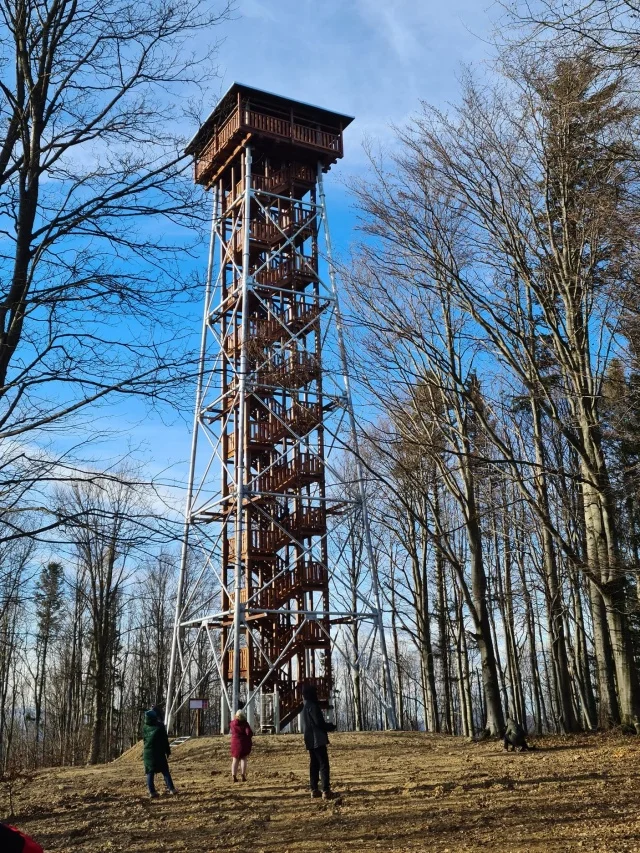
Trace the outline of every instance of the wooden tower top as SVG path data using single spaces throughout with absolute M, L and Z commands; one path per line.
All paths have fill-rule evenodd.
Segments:
M 223 97 L 189 144 L 185 152 L 195 157 L 195 182 L 210 187 L 235 159 L 243 146 L 251 140 L 259 141 L 260 150 L 266 154 L 292 158 L 298 162 L 321 163 L 326 171 L 343 155 L 342 131 L 354 120 L 348 116 L 287 98 L 235 82 Z

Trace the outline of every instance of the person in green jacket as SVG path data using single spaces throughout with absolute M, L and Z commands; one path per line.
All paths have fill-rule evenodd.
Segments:
M 167 759 L 170 755 L 170 747 L 167 732 L 163 722 L 156 708 L 154 708 L 145 712 L 143 730 L 143 759 L 149 793 L 152 799 L 158 797 L 154 782 L 155 773 L 162 773 L 169 793 L 175 795 L 176 791 L 170 773 Z

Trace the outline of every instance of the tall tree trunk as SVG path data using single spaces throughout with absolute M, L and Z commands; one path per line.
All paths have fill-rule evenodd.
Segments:
M 614 667 L 604 601 L 600 592 L 592 581 L 588 581 L 591 608 L 598 689 L 598 723 L 600 727 L 607 728 L 620 724 L 615 683 Z
M 397 625 L 396 597 L 395 592 L 395 577 L 393 567 L 390 575 L 391 597 L 391 625 L 395 664 L 396 674 L 396 686 L 398 701 L 398 721 L 400 729 L 404 729 L 405 712 L 404 705 L 404 695 L 399 640 Z
M 580 581 L 578 573 L 570 568 L 569 573 L 573 619 L 575 626 L 576 667 L 576 679 L 578 684 L 582 707 L 582 713 L 585 727 L 592 730 L 596 728 L 598 723 L 596 702 L 593 690 L 587 645 Z
M 503 512 L 503 535 L 505 544 L 504 563 L 504 605 L 505 609 L 504 618 L 507 649 L 507 656 L 509 675 L 513 693 L 514 710 L 520 723 L 526 728 L 526 706 L 524 698 L 518 647 L 516 638 L 512 581 L 512 559 L 510 533 L 506 526 L 506 518 Z
M 495 649 L 492 639 L 490 619 L 487 604 L 487 583 L 483 560 L 481 535 L 475 510 L 475 497 L 468 488 L 467 493 L 467 504 L 474 509 L 466 522 L 471 569 L 473 605 L 473 615 L 476 631 L 476 641 L 481 655 L 482 678 L 487 709 L 487 726 L 492 735 L 500 735 L 504 730 L 504 720 L 501 700 Z
M 443 690 L 443 699 L 442 706 L 444 710 L 443 721 L 443 729 L 448 734 L 453 734 L 453 727 L 451 701 L 451 689 L 449 663 L 449 645 L 448 641 L 446 587 L 445 581 L 444 560 L 440 549 L 436 548 L 435 558 L 436 583 L 438 607 L 438 640 L 440 655 Z M 434 497 L 434 506 L 437 504 Z M 435 493 L 437 495 L 437 486 Z
M 428 727 L 431 732 L 440 732 L 440 725 L 435 673 L 435 664 L 432 644 L 428 568 L 427 558 L 428 554 L 426 532 L 423 527 L 420 545 L 420 570 L 421 605 L 419 619 L 419 625 L 422 655 L 424 677 L 427 689 L 427 700 L 426 715 L 428 719 Z M 426 499 L 424 503 L 425 518 L 426 520 Z
M 574 714 L 563 617 L 563 601 L 559 582 L 555 546 L 549 529 L 543 523 L 540 527 L 543 566 L 545 579 L 545 599 L 548 623 L 551 640 L 552 667 L 560 727 L 565 732 L 574 732 L 580 728 Z M 536 465 L 536 474 L 534 480 L 537 498 L 545 517 L 550 517 L 550 508 L 546 472 L 546 458 L 543 440 L 542 417 L 539 402 L 536 396 L 531 394 L 531 405 Z
M 359 626 L 358 620 L 354 620 L 350 626 L 352 647 L 354 659 L 350 669 L 353 693 L 355 731 L 363 731 L 362 689 L 361 686 L 360 663 Z M 351 587 L 351 600 L 352 612 L 357 612 L 358 606 L 356 585 L 352 582 Z
M 92 726 L 87 764 L 94 765 L 101 761 L 105 755 L 105 744 L 107 697 L 107 669 L 108 653 L 102 642 L 94 651 L 93 672 L 93 687 Z
M 588 451 L 580 461 L 582 480 L 583 503 L 588 546 L 597 562 L 601 581 L 599 585 L 609 637 L 611 657 L 615 669 L 617 692 L 617 717 L 620 722 L 631 725 L 640 733 L 640 681 L 634 655 L 632 633 L 627 613 L 626 579 L 620 565 L 619 546 L 613 518 L 614 514 L 606 465 L 600 442 L 600 431 L 596 413 L 589 414 L 596 404 L 592 399 L 582 404 L 588 413 L 581 418 L 581 432 L 584 444 Z
M 462 734 L 468 737 L 472 736 L 474 731 L 473 720 L 472 701 L 468 652 L 464 624 L 464 606 L 462 594 L 458 591 L 456 595 L 456 644 L 460 714 Z

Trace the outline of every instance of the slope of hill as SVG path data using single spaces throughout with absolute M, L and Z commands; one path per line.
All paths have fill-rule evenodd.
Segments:
M 333 734 L 330 749 L 334 787 L 341 799 L 334 803 L 311 800 L 306 789 L 307 759 L 300 736 L 256 737 L 247 783 L 230 783 L 227 738 L 204 738 L 187 742 L 175 749 L 170 766 L 180 795 L 150 800 L 145 791 L 139 746 L 107 766 L 42 770 L 13 785 L 14 823 L 35 837 L 48 853 L 112 853 L 118 851 L 153 853 L 248 851 L 256 853 L 334 853 L 346 851 L 417 851 L 522 853 L 532 851 L 598 851 L 602 853 L 640 853 L 640 740 L 616 734 L 540 739 L 535 753 L 505 753 L 497 741 L 472 744 L 463 740 L 415 733 Z M 8 790 L 0 784 L 0 814 L 8 814 Z

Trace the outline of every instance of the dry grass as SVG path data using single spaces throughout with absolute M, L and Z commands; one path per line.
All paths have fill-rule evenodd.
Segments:
M 342 798 L 335 804 L 310 799 L 306 786 L 307 757 L 300 736 L 256 737 L 247 784 L 229 784 L 227 739 L 207 737 L 176 748 L 170 764 L 179 795 L 151 801 L 146 795 L 139 746 L 108 766 L 41 771 L 14 789 L 15 823 L 38 839 L 48 853 L 131 851 L 137 853 L 248 851 L 255 853 L 324 853 L 336 851 L 495 851 L 499 853 L 533 851 L 600 851 L 610 853 L 640 853 L 640 740 L 618 734 L 542 739 L 535 753 L 505 753 L 497 742 L 472 744 L 463 740 L 415 733 L 342 733 L 333 735 L 330 750 L 334 788 Z M 0 813 L 7 813 L 8 797 L 0 785 Z

